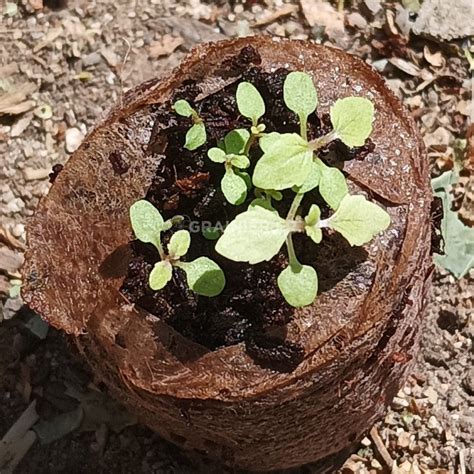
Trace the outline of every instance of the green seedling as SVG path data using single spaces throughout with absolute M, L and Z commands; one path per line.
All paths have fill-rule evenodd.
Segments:
M 186 100 L 181 99 L 174 103 L 173 108 L 178 115 L 192 119 L 193 123 L 192 127 L 187 132 L 184 147 L 189 150 L 192 151 L 200 147 L 205 143 L 207 138 L 205 125 L 202 119 Z
M 250 138 L 250 133 L 244 129 L 237 129 L 228 133 L 224 139 L 223 149 L 218 147 L 211 148 L 208 152 L 208 156 L 211 161 L 224 164 L 225 168 L 225 173 L 222 179 L 221 184 L 222 191 L 227 201 L 234 205 L 238 205 L 243 203 L 247 196 L 248 184 L 250 177 L 246 173 L 242 171 L 250 166 L 250 159 L 244 154 L 246 146 Z
M 295 196 L 286 218 L 281 217 L 271 204 L 271 194 L 264 197 L 258 196 L 250 205 L 247 211 L 237 216 L 227 227 L 216 245 L 217 252 L 232 260 L 256 264 L 273 258 L 286 243 L 290 263 L 277 278 L 279 288 L 288 303 L 296 308 L 311 304 L 317 296 L 318 280 L 315 268 L 300 263 L 295 253 L 292 237 L 293 233 L 304 233 L 318 245 L 323 237 L 322 228 L 339 232 L 352 245 L 363 245 L 389 226 L 390 218 L 386 211 L 362 196 L 350 195 L 344 174 L 336 168 L 327 166 L 317 155 L 317 151 L 337 138 L 349 147 L 362 146 L 371 133 L 374 116 L 373 104 L 366 98 L 352 97 L 339 100 L 332 107 L 330 113 L 333 130 L 327 135 L 310 142 L 307 137 L 307 119 L 316 109 L 318 102 L 316 90 L 310 76 L 301 72 L 293 72 L 287 76 L 283 88 L 285 105 L 299 118 L 300 134 L 272 132 L 261 136 L 259 142 L 263 155 L 256 164 L 253 176 L 253 186 L 275 192 L 291 188 Z M 328 219 L 320 220 L 321 210 L 314 203 L 305 217 L 298 214 L 304 195 L 316 187 L 327 204 L 335 211 Z M 250 98 L 240 97 L 243 104 L 257 103 L 253 90 Z M 246 109 L 250 119 L 257 120 L 261 117 L 254 110 L 253 115 Z
M 189 263 L 181 260 L 188 252 L 191 241 L 190 233 L 185 230 L 179 230 L 172 235 L 166 253 L 161 241 L 161 233 L 172 228 L 173 220 L 165 221 L 158 210 L 149 201 L 141 200 L 132 205 L 130 209 L 130 217 L 132 228 L 137 239 L 145 243 L 151 243 L 158 251 L 161 260 L 156 263 L 149 276 L 149 284 L 152 290 L 159 290 L 165 287 L 172 278 L 173 267 L 179 268 L 185 272 L 188 285 L 192 291 L 200 295 L 211 297 L 216 296 L 221 293 L 225 285 L 225 277 L 223 272 L 215 262 L 206 257 L 200 257 Z

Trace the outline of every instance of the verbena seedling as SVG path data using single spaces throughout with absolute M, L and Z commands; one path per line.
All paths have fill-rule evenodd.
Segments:
M 218 252 L 231 260 L 255 264 L 272 259 L 286 242 L 290 265 L 281 272 L 277 279 L 278 285 L 284 297 L 291 306 L 300 307 L 311 304 L 316 297 L 318 285 L 317 273 L 313 267 L 301 264 L 296 257 L 292 239 L 293 233 L 304 233 L 318 244 L 323 239 L 322 228 L 329 228 L 341 233 L 351 245 L 363 245 L 390 225 L 390 217 L 382 208 L 360 196 L 350 195 L 344 175 L 340 170 L 328 166 L 316 155 L 317 151 L 337 138 L 349 147 L 362 146 L 371 133 L 374 116 L 374 105 L 366 98 L 352 97 L 339 100 L 332 106 L 330 113 L 333 130 L 328 134 L 310 142 L 307 137 L 307 122 L 309 115 L 315 111 L 318 103 L 317 94 L 310 76 L 302 72 L 291 72 L 284 82 L 284 101 L 288 108 L 297 115 L 300 126 L 300 134 L 274 132 L 260 136 L 259 144 L 263 154 L 256 164 L 253 176 L 253 183 L 257 188 L 277 191 L 291 188 L 296 193 L 286 218 L 281 217 L 266 199 L 256 198 L 246 211 L 240 214 L 228 225 L 215 247 Z M 321 220 L 319 207 L 313 204 L 304 219 L 298 212 L 305 194 L 318 186 L 322 197 L 335 212 L 327 219 Z M 255 102 L 256 92 L 252 91 L 251 98 L 240 97 L 240 102 L 246 104 Z
M 161 233 L 171 228 L 173 224 L 172 220 L 164 221 L 159 211 L 149 202 L 145 200 L 140 200 L 132 205 L 130 209 L 130 217 L 132 228 L 138 240 L 153 244 L 158 251 L 161 260 L 156 263 L 149 276 L 149 285 L 154 290 L 161 290 L 171 280 L 173 266 L 181 269 L 186 273 L 187 283 L 191 290 L 200 295 L 211 297 L 216 296 L 221 293 L 225 285 L 225 277 L 223 272 L 215 262 L 206 257 L 200 257 L 190 262 L 181 261 L 188 251 L 191 241 L 190 233 L 186 230 L 179 230 L 172 235 L 166 253 L 161 242 Z
M 224 139 L 223 149 L 218 147 L 211 148 L 208 152 L 208 156 L 211 161 L 224 164 L 225 168 L 225 173 L 220 184 L 224 195 L 227 201 L 234 205 L 238 205 L 243 203 L 247 196 L 248 182 L 251 181 L 249 175 L 241 171 L 250 166 L 250 159 L 244 154 L 246 145 L 250 138 L 250 133 L 244 129 L 237 129 L 228 133 Z
M 225 172 L 221 182 L 223 194 L 230 203 L 237 205 L 244 203 L 252 183 L 255 187 L 255 198 L 250 203 L 247 210 L 236 216 L 220 237 L 221 229 L 215 228 L 203 229 L 203 236 L 212 240 L 217 238 L 216 251 L 231 260 L 256 264 L 273 258 L 286 243 L 290 264 L 277 276 L 277 283 L 286 301 L 295 308 L 312 304 L 316 297 L 318 288 L 318 278 L 314 267 L 300 263 L 295 252 L 292 237 L 294 233 L 304 233 L 316 244 L 321 243 L 324 228 L 339 232 L 352 245 L 363 245 L 389 226 L 390 218 L 385 210 L 360 195 L 350 195 L 344 174 L 336 168 L 328 166 L 317 156 L 316 152 L 337 138 L 350 148 L 363 145 L 371 133 L 374 116 L 374 105 L 366 98 L 350 97 L 339 100 L 329 109 L 333 130 L 324 136 L 309 142 L 307 134 L 308 117 L 316 110 L 318 103 L 317 93 L 311 77 L 304 72 L 291 72 L 286 78 L 283 89 L 284 103 L 298 118 L 301 133 L 265 133 L 265 125 L 259 122 L 265 112 L 265 104 L 261 95 L 252 84 L 245 82 L 238 84 L 236 99 L 239 112 L 251 122 L 250 130 L 239 129 L 229 132 L 218 146 L 208 150 L 208 156 L 214 162 L 224 164 Z M 160 236 L 162 231 L 171 228 L 172 222 L 163 220 L 158 211 L 147 201 L 140 201 L 131 207 L 132 226 L 138 239 L 152 243 L 158 249 L 161 259 L 150 274 L 150 286 L 154 289 L 163 288 L 171 278 L 173 265 L 186 271 L 189 286 L 194 292 L 208 296 L 215 296 L 221 292 L 225 284 L 224 274 L 217 264 L 206 257 L 200 257 L 192 262 L 181 262 L 180 258 L 186 254 L 190 244 L 190 234 L 186 231 L 177 231 L 171 238 L 167 254 L 163 249 Z M 195 149 L 206 141 L 204 123 L 186 101 L 178 101 L 173 105 L 177 113 L 193 118 L 194 124 L 187 134 L 185 147 Z M 321 220 L 321 210 L 313 203 L 305 217 L 300 214 L 300 206 L 306 194 L 317 187 L 324 200 L 334 212 L 326 219 Z M 280 191 L 291 189 L 295 194 L 287 215 L 283 218 L 271 203 L 283 199 Z M 249 151 L 257 140 L 263 154 L 256 164 L 252 178 L 243 170 L 250 167 Z
M 186 100 L 181 99 L 174 103 L 173 108 L 177 114 L 192 119 L 193 123 L 192 127 L 187 132 L 184 147 L 189 150 L 192 151 L 203 145 L 206 141 L 207 137 L 205 125 L 203 121 L 196 112 Z

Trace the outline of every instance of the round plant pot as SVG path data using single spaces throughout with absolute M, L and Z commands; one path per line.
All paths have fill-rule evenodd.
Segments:
M 421 138 L 410 115 L 384 83 L 383 79 L 362 61 L 341 51 L 305 42 L 253 37 L 200 45 L 166 79 L 147 81 L 125 95 L 122 103 L 94 128 L 60 173 L 29 224 L 23 295 L 26 301 L 52 325 L 69 334 L 98 377 L 106 383 L 112 394 L 144 423 L 170 441 L 186 449 L 198 451 L 229 466 L 252 470 L 283 469 L 317 461 L 321 471 L 334 469 L 338 453 L 355 445 L 384 411 L 405 380 L 418 349 L 420 324 L 431 273 L 430 240 L 430 193 L 427 164 Z M 393 219 L 389 228 L 362 249 L 366 258 L 339 279 L 330 280 L 351 257 L 351 252 L 326 249 L 314 264 L 320 275 L 320 292 L 314 305 L 297 310 L 287 329 L 287 338 L 304 348 L 304 359 L 293 371 L 282 373 L 260 366 L 247 353 L 243 343 L 211 351 L 183 337 L 171 327 L 126 301 L 119 291 L 123 281 L 126 248 L 132 236 L 129 220 L 129 207 L 145 195 L 157 165 L 156 153 L 151 153 L 148 146 L 155 119 L 156 105 L 170 100 L 173 91 L 189 80 L 196 81 L 207 95 L 238 79 L 244 65 L 233 59 L 249 44 L 261 55 L 261 68 L 269 73 L 281 67 L 308 72 L 313 78 L 319 94 L 318 114 L 326 113 L 335 100 L 351 95 L 367 97 L 374 103 L 376 115 L 371 139 L 375 147 L 364 159 L 346 161 L 344 167 L 351 192 L 364 194 L 385 207 Z

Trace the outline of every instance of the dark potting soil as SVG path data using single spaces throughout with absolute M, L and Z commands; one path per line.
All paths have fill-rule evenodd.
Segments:
M 226 275 L 227 284 L 222 294 L 213 298 L 198 296 L 187 287 L 185 275 L 180 269 L 174 268 L 172 281 L 161 291 L 152 291 L 148 284 L 149 273 L 160 257 L 153 246 L 136 241 L 131 242 L 133 256 L 121 290 L 127 299 L 163 320 L 184 336 L 212 350 L 244 342 L 248 353 L 260 365 L 281 371 L 291 371 L 302 361 L 304 354 L 303 348 L 285 339 L 285 326 L 293 316 L 295 310 L 286 303 L 277 286 L 277 276 L 288 264 L 285 246 L 271 261 L 253 265 L 227 260 L 214 251 L 215 242 L 204 238 L 201 231 L 203 226 L 229 223 L 238 214 L 246 210 L 254 196 L 251 190 L 246 202 L 238 207 L 226 201 L 219 187 L 225 166 L 211 162 L 207 156 L 208 149 L 214 146 L 231 130 L 238 128 L 250 128 L 250 123 L 238 113 L 235 96 L 237 85 L 242 81 L 249 81 L 259 90 L 266 104 L 266 112 L 261 122 L 265 124 L 267 132 L 299 132 L 299 126 L 295 115 L 286 108 L 283 99 L 283 83 L 290 70 L 279 69 L 271 73 L 264 72 L 259 66 L 261 60 L 257 50 L 247 46 L 236 56 L 225 61 L 221 66 L 222 77 L 236 79 L 231 84 L 211 95 L 195 100 L 203 92 L 195 81 L 186 81 L 174 94 L 172 101 L 155 107 L 156 118 L 148 150 L 161 156 L 160 164 L 145 198 L 154 204 L 166 219 L 179 215 L 184 216 L 184 222 L 162 235 L 165 246 L 173 232 L 181 228 L 191 230 L 192 245 L 185 259 L 192 260 L 203 255 L 208 256 L 218 263 Z M 317 260 L 337 260 L 339 254 L 347 264 L 317 268 L 320 280 L 320 291 L 324 291 L 357 267 L 366 258 L 363 250 L 350 248 L 344 239 L 334 234 L 325 236 L 326 244 L 317 246 L 302 234 L 294 237 L 296 252 L 302 263 L 313 264 Z M 191 119 L 179 116 L 171 108 L 176 99 L 187 99 L 206 124 L 207 143 L 195 151 L 188 151 L 183 146 L 186 132 L 192 124 Z M 375 148 L 369 140 L 364 147 L 350 151 L 341 142 L 335 142 L 319 155 L 333 166 L 349 159 L 362 159 Z M 308 119 L 308 135 L 312 139 L 329 132 L 331 128 L 328 116 L 314 113 Z M 306 196 L 302 206 L 304 214 L 314 202 L 321 206 L 323 217 L 329 210 L 315 189 Z M 294 195 L 291 191 L 284 191 L 282 202 L 274 203 L 281 215 L 286 215 Z M 250 174 L 262 151 L 256 143 L 250 150 L 251 163 Z

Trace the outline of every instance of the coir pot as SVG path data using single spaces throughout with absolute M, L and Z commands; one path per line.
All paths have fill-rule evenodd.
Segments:
M 205 44 L 195 48 L 179 67 L 163 80 L 151 80 L 133 89 L 92 131 L 64 167 L 28 225 L 28 249 L 24 274 L 23 298 L 52 325 L 68 333 L 97 376 L 105 382 L 112 394 L 142 421 L 165 438 L 186 449 L 199 451 L 229 466 L 252 470 L 282 469 L 319 461 L 318 470 L 332 470 L 339 452 L 352 448 L 383 413 L 411 369 L 419 342 L 419 333 L 431 271 L 430 244 L 430 195 L 427 164 L 420 136 L 410 115 L 384 83 L 383 79 L 362 61 L 343 52 L 307 42 L 255 37 Z M 187 339 L 162 322 L 152 324 L 144 311 L 126 302 L 119 291 L 124 273 L 103 274 L 104 262 L 132 239 L 128 212 L 131 205 L 145 195 L 158 158 L 147 150 L 154 121 L 154 106 L 169 100 L 173 91 L 189 78 L 200 84 L 206 95 L 239 78 L 239 71 L 226 71 L 225 62 L 250 44 L 260 53 L 264 72 L 282 68 L 307 71 L 314 79 L 319 95 L 318 113 L 325 113 L 336 99 L 352 95 L 367 97 L 375 104 L 376 117 L 371 138 L 376 148 L 363 160 L 346 161 L 344 169 L 353 192 L 364 193 L 385 206 L 393 219 L 390 228 L 365 247 L 368 256 L 361 268 L 321 292 L 312 306 L 297 310 L 287 329 L 288 338 L 304 347 L 305 358 L 292 373 L 275 372 L 257 365 L 240 344 L 211 351 Z M 345 256 L 334 252 L 334 257 L 318 265 L 343 266 Z M 121 168 L 114 166 L 113 156 L 120 156 Z

